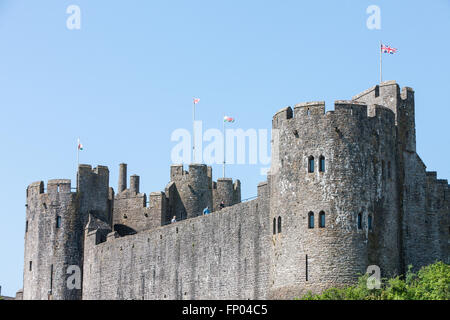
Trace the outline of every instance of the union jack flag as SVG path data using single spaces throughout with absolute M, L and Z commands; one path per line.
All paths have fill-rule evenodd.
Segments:
M 381 44 L 381 49 L 382 53 L 386 53 L 393 54 L 397 52 L 397 49 L 395 48 L 389 47 L 391 46 Z

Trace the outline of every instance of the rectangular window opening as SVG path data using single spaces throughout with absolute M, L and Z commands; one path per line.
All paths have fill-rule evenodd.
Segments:
M 53 265 L 52 263 L 50 270 L 50 293 L 52 292 L 53 282 Z
M 319 226 L 320 228 L 324 228 L 325 226 L 325 213 L 320 213 L 320 222 Z
M 308 255 L 306 255 L 305 260 L 305 278 L 307 282 L 308 280 Z
M 309 173 L 313 173 L 314 171 L 314 158 L 310 158 L 308 161 L 308 171 Z
M 320 158 L 319 167 L 319 171 L 321 172 L 325 172 L 325 158 L 323 157 Z

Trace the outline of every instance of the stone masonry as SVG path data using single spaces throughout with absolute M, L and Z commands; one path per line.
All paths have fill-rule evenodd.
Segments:
M 393 80 L 375 86 L 347 100 L 336 101 L 334 110 L 325 112 L 325 102 L 309 102 L 282 109 L 274 115 L 272 125 L 272 165 L 266 181 L 257 186 L 257 199 L 241 202 L 241 181 L 224 178 L 212 182 L 212 168 L 203 164 L 193 164 L 185 171 L 183 165 L 171 165 L 170 181 L 163 191 L 147 194 L 140 192 L 140 176 L 131 174 L 128 186 L 127 164 L 120 164 L 117 194 L 109 184 L 109 169 L 103 166 L 79 165 L 76 188 L 71 188 L 71 180 L 49 180 L 45 191 L 43 181 L 32 183 L 27 189 L 24 278 L 22 299 L 293 299 L 310 291 L 317 293 L 327 288 L 354 284 L 359 274 L 365 273 L 369 265 L 379 265 L 382 277 L 403 274 L 411 264 L 416 269 L 439 260 L 449 263 L 450 203 L 450 188 L 447 180 L 437 179 L 437 172 L 428 172 L 416 151 L 416 144 L 414 91 L 407 87 L 401 89 Z M 73 265 L 80 269 L 80 287 L 74 289 L 66 284 L 73 275 Z M 208 206 L 213 213 L 206 215 L 201 212 Z M 170 223 L 174 216 L 178 222 Z M 223 200 L 225 208 L 219 206 Z

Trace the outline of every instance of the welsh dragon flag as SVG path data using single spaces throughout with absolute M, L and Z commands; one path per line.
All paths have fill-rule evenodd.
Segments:
M 235 122 L 235 119 L 231 117 L 225 116 L 224 118 L 224 122 L 233 123 Z
M 78 148 L 79 152 L 81 150 L 83 150 L 83 146 L 80 141 L 80 139 L 78 139 Z

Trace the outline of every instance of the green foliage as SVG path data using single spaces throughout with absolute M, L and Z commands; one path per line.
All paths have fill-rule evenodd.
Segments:
M 412 266 L 408 267 L 407 273 L 404 278 L 399 276 L 389 279 L 382 279 L 382 281 L 380 289 L 368 289 L 367 280 L 369 276 L 367 274 L 360 276 L 356 285 L 343 288 L 331 288 L 318 295 L 313 294 L 310 292 L 301 298 L 304 300 L 450 300 L 450 265 L 441 262 L 437 262 L 428 266 L 422 268 L 416 273 L 412 273 Z

